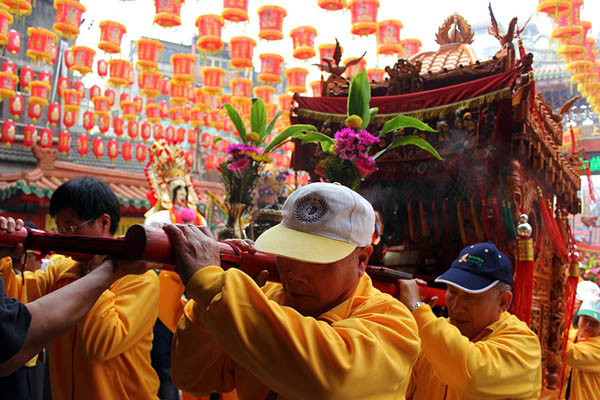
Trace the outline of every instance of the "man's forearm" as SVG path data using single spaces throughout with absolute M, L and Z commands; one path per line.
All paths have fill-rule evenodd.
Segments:
M 10 359 L 0 365 L 0 376 L 4 376 L 12 372 L 40 351 L 43 347 L 54 339 L 70 329 L 82 318 L 86 315 L 101 294 L 118 278 L 111 265 L 102 265 L 92 271 L 87 275 L 76 281 L 66 286 L 44 296 L 26 305 L 32 316 L 31 323 L 21 350 Z

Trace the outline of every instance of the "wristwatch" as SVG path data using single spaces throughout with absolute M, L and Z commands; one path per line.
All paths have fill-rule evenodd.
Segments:
M 410 312 L 413 312 L 418 308 L 423 305 L 426 305 L 427 303 L 420 301 L 416 301 L 410 308 Z

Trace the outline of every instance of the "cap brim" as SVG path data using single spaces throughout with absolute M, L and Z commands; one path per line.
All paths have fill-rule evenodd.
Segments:
M 494 287 L 500 280 L 492 280 L 463 270 L 458 268 L 450 268 L 436 279 L 435 282 L 439 282 L 456 287 L 468 293 L 482 293 Z
M 600 313 L 596 311 L 592 310 L 585 309 L 583 310 L 580 309 L 577 314 L 579 316 L 584 315 L 592 318 L 599 322 L 600 322 Z
M 352 244 L 310 233 L 302 232 L 290 229 L 280 223 L 261 234 L 255 242 L 255 248 L 260 252 L 311 263 L 324 264 L 332 263 L 340 260 L 351 254 L 357 246 Z

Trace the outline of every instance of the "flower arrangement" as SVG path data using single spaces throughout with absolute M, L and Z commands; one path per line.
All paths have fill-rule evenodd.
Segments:
M 420 120 L 407 116 L 399 115 L 385 123 L 378 135 L 374 135 L 366 130 L 371 120 L 378 112 L 377 108 L 369 109 L 371 88 L 366 72 L 363 70 L 352 79 L 350 85 L 348 99 L 346 126 L 335 133 L 333 138 L 319 132 L 308 132 L 297 137 L 302 138 L 302 144 L 309 143 L 319 143 L 324 156 L 314 171 L 330 182 L 338 182 L 355 190 L 366 177 L 377 170 L 376 160 L 389 151 L 407 145 L 415 145 L 430 153 L 436 158 L 441 160 L 440 155 L 427 141 L 418 136 L 399 136 L 388 142 L 386 135 L 390 133 L 405 128 L 413 128 L 417 130 L 432 132 L 437 132 Z
M 593 256 L 590 258 L 588 266 L 584 269 L 583 278 L 585 280 L 591 281 L 600 284 L 600 269 L 596 266 L 596 262 Z

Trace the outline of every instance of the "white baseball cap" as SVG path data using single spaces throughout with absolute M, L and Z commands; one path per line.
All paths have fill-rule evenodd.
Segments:
M 264 232 L 256 241 L 255 246 L 258 251 L 296 260 L 320 264 L 332 263 L 347 257 L 357 247 L 370 246 L 375 224 L 375 215 L 372 205 L 358 193 L 340 184 L 324 183 L 313 183 L 298 189 L 290 195 L 284 204 L 282 212 L 283 218 L 281 223 Z
M 582 281 L 577 284 L 576 296 L 577 300 L 582 301 L 597 301 L 600 297 L 600 288 L 595 282 L 589 281 Z

